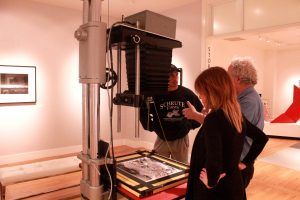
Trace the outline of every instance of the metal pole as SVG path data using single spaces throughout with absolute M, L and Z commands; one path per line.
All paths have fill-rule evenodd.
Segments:
M 117 87 L 117 93 L 121 94 L 121 47 L 119 43 L 117 50 L 117 74 L 118 78 Z M 121 130 L 121 105 L 118 105 L 117 108 L 117 132 L 120 132 Z
M 89 15 L 88 17 L 89 9 L 89 0 L 83 0 L 83 24 L 87 23 L 88 21 L 88 19 Z
M 102 3 L 101 1 L 103 0 L 91 0 L 91 5 L 90 9 L 91 7 L 90 17 L 90 21 L 97 21 L 97 22 L 101 21 L 101 7 Z
M 88 90 L 89 92 L 88 85 L 89 84 L 82 84 L 82 126 L 82 152 L 83 156 L 88 156 L 88 149 L 89 131 L 89 99 Z M 82 180 L 86 181 L 84 182 L 88 181 L 89 177 L 88 168 L 88 164 L 85 162 L 81 162 L 82 164 Z
M 135 95 L 138 96 L 140 95 L 140 47 L 139 43 L 140 41 L 140 37 L 138 36 L 134 36 L 138 38 L 139 39 L 135 41 L 136 43 L 135 56 L 136 60 L 135 73 L 136 77 L 135 82 Z M 135 138 L 139 138 L 139 121 L 140 109 L 139 107 L 135 107 Z M 139 21 L 137 21 L 136 24 L 137 28 L 139 28 Z
M 136 70 L 135 75 L 136 73 L 135 88 L 135 95 L 140 95 L 140 46 L 138 43 L 136 46 Z M 139 138 L 139 119 L 140 111 L 139 107 L 135 107 L 135 137 L 138 138 Z
M 89 103 L 89 108 L 90 114 L 89 112 L 90 126 L 90 158 L 93 159 L 97 159 L 98 151 L 98 142 L 99 138 L 98 134 L 100 129 L 100 95 L 99 93 L 100 89 L 100 85 L 98 84 L 90 84 Z M 90 172 L 90 180 L 91 186 L 95 187 L 100 185 L 100 182 L 98 170 L 98 166 L 92 163 L 91 163 L 89 168 Z
M 82 154 L 78 156 L 82 159 L 82 179 L 80 185 L 82 199 L 86 199 L 97 200 L 102 199 L 104 195 L 103 190 L 103 185 L 100 185 L 98 150 L 98 145 L 100 130 L 100 85 L 105 81 L 106 75 L 105 71 L 106 37 L 106 24 L 101 22 L 101 0 L 83 0 L 83 24 L 76 30 L 74 35 L 79 42 L 79 73 L 80 83 L 82 83 L 82 112 L 83 117 L 82 121 L 83 125 L 82 129 L 83 133 L 82 140 L 83 149 Z

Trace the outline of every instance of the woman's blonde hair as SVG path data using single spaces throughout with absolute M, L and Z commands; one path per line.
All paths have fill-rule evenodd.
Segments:
M 202 72 L 197 78 L 195 82 L 195 90 L 202 94 L 206 97 L 208 109 L 212 111 L 219 109 L 222 109 L 226 116 L 230 122 L 236 129 L 240 134 L 242 130 L 242 115 L 239 103 L 238 104 L 236 92 L 234 86 L 230 77 L 226 70 L 220 67 L 210 67 Z

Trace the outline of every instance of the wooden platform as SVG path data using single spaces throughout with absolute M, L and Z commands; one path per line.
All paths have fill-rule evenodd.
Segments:
M 265 122 L 264 131 L 267 135 L 271 136 L 280 137 L 285 137 L 299 139 L 300 141 L 300 121 L 296 123 L 275 123 Z

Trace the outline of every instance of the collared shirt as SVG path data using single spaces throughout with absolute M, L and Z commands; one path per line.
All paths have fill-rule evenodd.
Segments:
M 263 104 L 259 95 L 255 89 L 253 88 L 255 87 L 249 87 L 239 94 L 238 99 L 239 102 L 241 107 L 241 110 L 246 119 L 259 128 L 259 129 L 263 130 L 264 126 L 264 119 Z M 253 140 L 248 137 L 246 137 L 241 157 L 242 161 L 246 155 L 249 151 L 252 141 Z

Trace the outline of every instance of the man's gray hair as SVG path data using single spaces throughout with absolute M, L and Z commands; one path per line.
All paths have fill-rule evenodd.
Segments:
M 257 73 L 255 68 L 252 63 L 251 59 L 247 57 L 244 58 L 240 57 L 241 58 L 237 58 L 233 59 L 230 65 L 232 68 L 232 75 L 240 79 L 241 82 L 247 84 L 256 85 L 257 83 Z

